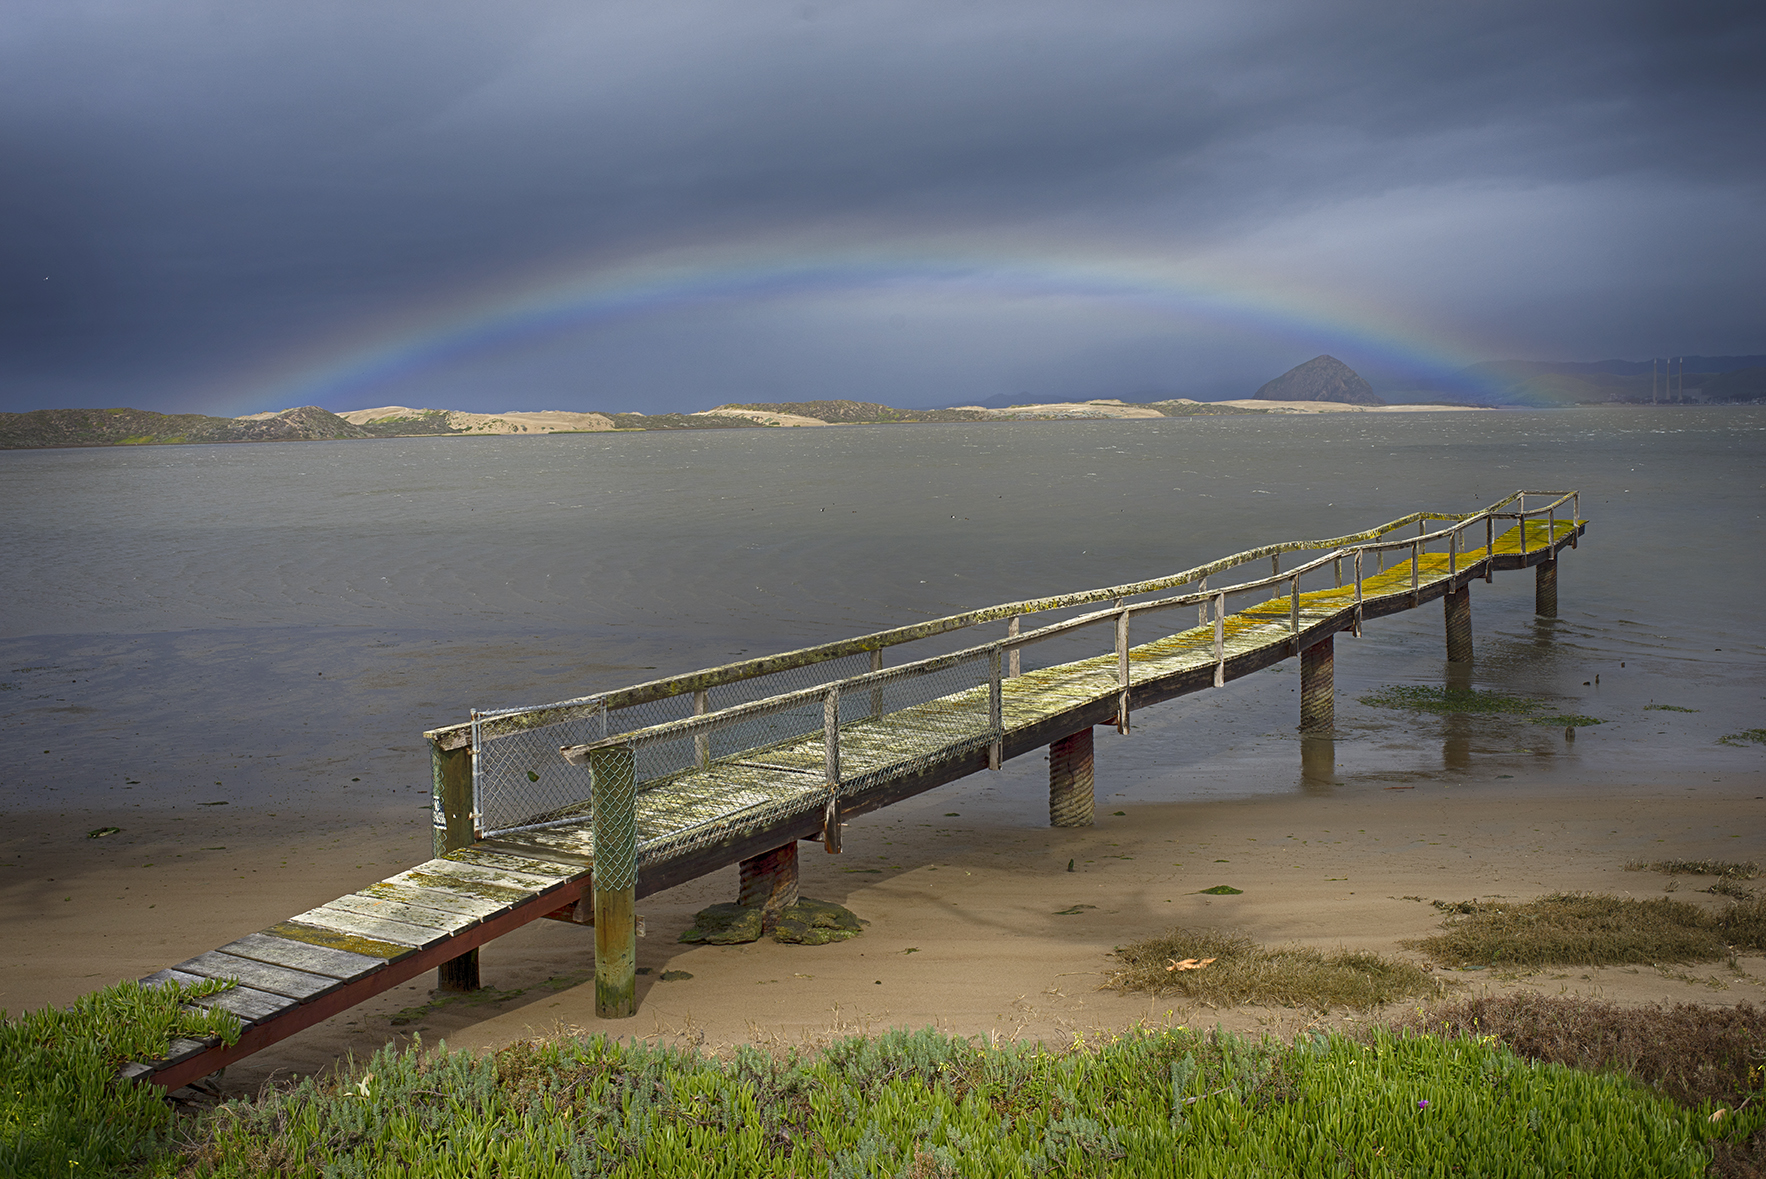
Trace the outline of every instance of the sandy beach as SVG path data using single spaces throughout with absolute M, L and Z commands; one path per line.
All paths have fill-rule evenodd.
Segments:
M 227 1088 L 247 1092 L 271 1077 L 316 1071 L 412 1035 L 479 1050 L 563 1028 L 722 1045 L 760 1039 L 809 1042 L 835 1032 L 935 1025 L 956 1034 L 1061 1040 L 1150 1020 L 1288 1032 L 1320 1017 L 1283 1008 L 1191 1009 L 1169 998 L 1101 991 L 1115 945 L 1177 926 L 1237 928 L 1266 943 L 1366 949 L 1427 960 L 1400 944 L 1438 929 L 1441 914 L 1428 902 L 1589 890 L 1633 896 L 1662 895 L 1669 877 L 1623 869 L 1628 861 L 1673 858 L 1751 859 L 1766 840 L 1766 772 L 1580 783 L 1527 775 L 1471 788 L 1433 782 L 1243 800 L 1101 805 L 1096 827 L 1061 831 L 1023 821 L 1025 799 L 990 803 L 981 778 L 959 783 L 852 823 L 842 856 L 802 844 L 803 894 L 845 904 L 871 923 L 859 939 L 827 946 L 685 946 L 675 940 L 701 906 L 735 897 L 734 868 L 643 900 L 639 1015 L 617 1023 L 594 1016 L 591 930 L 542 920 L 483 951 L 484 992 L 430 1006 L 432 977 L 420 978 L 227 1070 Z M 11 869 L 1 902 L 12 937 L 1 1006 L 13 1011 L 69 1000 L 102 982 L 145 974 L 424 859 L 428 831 L 403 815 L 295 834 L 280 821 L 150 820 L 116 837 L 87 840 L 80 814 L 19 814 L 0 853 Z M 1520 977 L 1443 970 L 1444 987 L 1528 988 L 1629 1002 L 1766 1000 L 1766 958 L 1742 958 L 1740 975 L 1725 965 L 1548 970 Z M 1674 881 L 1676 897 L 1717 906 L 1701 877 Z M 1244 890 L 1240 896 L 1203 896 L 1198 890 L 1222 883 Z

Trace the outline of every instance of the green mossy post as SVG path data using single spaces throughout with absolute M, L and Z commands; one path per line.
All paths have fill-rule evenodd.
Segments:
M 1050 744 L 1049 749 L 1050 783 L 1050 824 L 1055 827 L 1081 827 L 1093 825 L 1095 812 L 1093 755 L 1094 751 L 1093 730 L 1090 726 Z
M 1334 636 L 1328 636 L 1301 651 L 1300 723 L 1299 727 L 1302 732 L 1328 732 L 1334 728 Z
M 595 926 L 595 987 L 597 1016 L 604 1019 L 626 1019 L 636 1014 L 636 947 L 635 886 L 636 879 L 635 764 L 630 749 L 614 748 L 593 751 L 590 755 L 595 860 L 592 885 Z
M 1447 662 L 1467 665 L 1473 661 L 1473 651 L 1470 595 L 1469 586 L 1463 585 L 1455 590 L 1451 590 L 1443 596 L 1446 638 Z
M 472 752 L 470 746 L 445 750 L 439 741 L 432 739 L 433 854 L 437 859 L 451 851 L 470 846 L 476 841 L 475 821 L 472 811 Z M 479 951 L 475 948 L 442 964 L 437 970 L 437 990 L 450 992 L 474 991 L 480 988 Z
M 1558 614 L 1557 563 L 1555 558 L 1536 565 L 1535 612 L 1537 616 L 1555 618 Z

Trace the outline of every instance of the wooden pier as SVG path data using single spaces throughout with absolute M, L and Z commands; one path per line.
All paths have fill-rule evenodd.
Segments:
M 220 978 L 239 984 L 199 1002 L 237 1012 L 245 1028 L 237 1044 L 178 1040 L 164 1059 L 127 1065 L 123 1075 L 175 1089 L 434 968 L 440 989 L 476 989 L 479 945 L 542 917 L 594 925 L 597 1013 L 612 1019 L 635 1013 L 635 900 L 737 862 L 742 902 L 776 910 L 796 900 L 797 843 L 811 839 L 838 853 L 844 821 L 1048 746 L 1052 825 L 1089 826 L 1093 808 L 1092 727 L 1106 723 L 1128 734 L 1138 710 L 1298 658 L 1302 731 L 1330 730 L 1334 635 L 1442 598 L 1448 661 L 1472 660 L 1471 584 L 1505 570 L 1536 569 L 1536 611 L 1556 615 L 1558 555 L 1583 535 L 1577 493 L 1526 491 L 1472 514 L 1415 513 L 1354 536 L 1268 545 L 1159 579 L 990 608 L 536 708 L 475 713 L 471 722 L 430 732 L 434 771 L 435 859 L 147 977 L 147 984 Z M 998 638 L 885 668 L 884 651 L 1002 622 Z M 1100 652 L 1025 669 L 1025 654 L 1050 641 L 1068 646 L 1107 633 Z M 1227 584 L 1222 574 L 1266 561 L 1270 572 Z

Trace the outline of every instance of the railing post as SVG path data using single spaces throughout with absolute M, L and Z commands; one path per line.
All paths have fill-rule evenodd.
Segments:
M 1419 586 L 1419 551 L 1420 541 L 1413 541 L 1411 547 L 1411 587 L 1414 605 Z
M 1295 653 L 1298 654 L 1298 643 L 1300 607 L 1300 599 L 1299 578 L 1296 574 L 1291 581 L 1290 630 L 1295 647 Z
M 708 768 L 710 764 L 710 735 L 702 733 L 694 736 L 696 765 L 701 769 Z M 706 714 L 709 710 L 707 690 L 701 689 L 693 692 L 693 714 L 697 716 Z
M 1557 548 L 1555 529 L 1555 507 L 1548 509 L 1547 514 L 1547 548 L 1555 558 Z
M 476 840 L 472 801 L 472 747 L 467 745 L 454 749 L 444 749 L 438 741 L 431 739 L 432 774 L 433 856 L 440 858 L 450 851 L 469 846 Z M 436 989 L 449 992 L 477 990 L 480 986 L 479 957 L 476 948 L 443 963 L 437 969 Z
M 1205 600 L 1198 603 L 1198 627 L 1206 626 L 1209 621 L 1209 602 Z M 1197 593 L 1205 593 L 1207 589 L 1207 579 L 1204 577 L 1197 582 Z
M 874 719 L 881 719 L 883 712 L 883 689 L 879 686 L 872 688 L 870 699 L 870 716 Z M 870 671 L 875 672 L 882 669 L 883 656 L 881 648 L 870 652 Z
M 1272 577 L 1280 574 L 1280 556 L 1279 552 L 1271 555 L 1272 567 Z
M 1572 494 L 1572 527 L 1570 539 L 1570 546 L 1574 549 L 1578 547 L 1577 540 L 1577 531 L 1580 519 L 1579 502 L 1579 492 Z
M 1021 648 L 1014 647 L 1009 651 L 1008 676 L 1016 679 L 1021 673 Z M 1007 633 L 1009 638 L 1016 638 L 1021 632 L 1021 616 L 1013 614 L 1008 623 Z
M 1119 734 L 1126 735 L 1130 732 L 1129 705 L 1130 672 L 1129 667 L 1129 612 L 1124 607 L 1117 615 L 1115 630 L 1115 645 L 1117 660 L 1117 676 L 1119 691 L 1117 717 L 1117 727 Z
M 1457 576 L 1457 559 L 1459 548 L 1459 530 L 1457 527 L 1449 533 L 1449 566 L 1450 578 Z
M 1214 652 L 1215 658 L 1214 687 L 1224 686 L 1225 655 L 1224 646 L 1224 619 L 1226 600 L 1226 594 L 1216 594 L 1214 601 Z
M 593 750 L 589 755 L 595 860 L 592 879 L 595 926 L 595 978 L 596 1014 L 603 1019 L 627 1018 L 635 1014 L 636 942 L 635 897 L 636 867 L 635 797 L 635 753 L 629 748 Z
M 1485 579 L 1487 583 L 1493 583 L 1494 579 L 1494 516 L 1487 513 L 1485 519 L 1486 524 L 1485 569 Z
M 1354 600 L 1353 631 L 1355 637 L 1360 637 L 1363 618 L 1362 558 L 1364 550 L 1357 548 L 1353 554 Z
M 1001 768 L 1003 753 L 1003 699 L 1001 669 L 1001 649 L 995 645 L 989 652 L 989 730 L 993 737 L 988 748 L 988 769 L 997 771 Z
M 839 801 L 840 767 L 839 740 L 839 687 L 835 684 L 827 690 L 823 701 L 824 723 L 824 765 L 827 793 L 824 814 L 823 839 L 825 850 L 832 855 L 841 852 L 841 825 Z
M 1341 556 L 1340 555 L 1333 560 L 1333 568 L 1335 588 L 1341 588 L 1343 584 L 1343 565 Z

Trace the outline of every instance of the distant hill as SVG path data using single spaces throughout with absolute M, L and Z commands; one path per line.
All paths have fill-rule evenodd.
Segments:
M 295 441 L 371 437 L 375 434 L 319 407 L 308 406 L 245 419 L 215 417 L 193 414 L 166 414 L 125 408 L 40 410 L 23 413 L 0 413 L 0 449 L 224 442 Z
M 718 406 L 712 412 L 723 410 L 756 411 L 811 418 L 830 423 L 855 424 L 937 422 L 986 420 L 987 415 L 964 409 L 902 409 L 878 403 L 834 399 L 792 403 L 732 403 Z
M 1607 360 L 1592 362 L 1493 361 L 1470 366 L 1464 372 L 1486 387 L 1496 387 L 1500 399 L 1512 404 L 1546 407 L 1607 403 L 1733 402 L 1758 400 L 1766 396 L 1758 378 L 1744 373 L 1766 371 L 1766 356 L 1687 356 L 1683 375 L 1680 357 L 1675 358 L 1672 387 L 1664 363 L 1645 361 Z
M 1320 355 L 1292 369 L 1259 388 L 1252 397 L 1257 400 L 1282 401 L 1324 401 L 1371 406 L 1385 405 L 1384 401 L 1375 395 L 1369 383 L 1346 364 L 1328 355 Z

